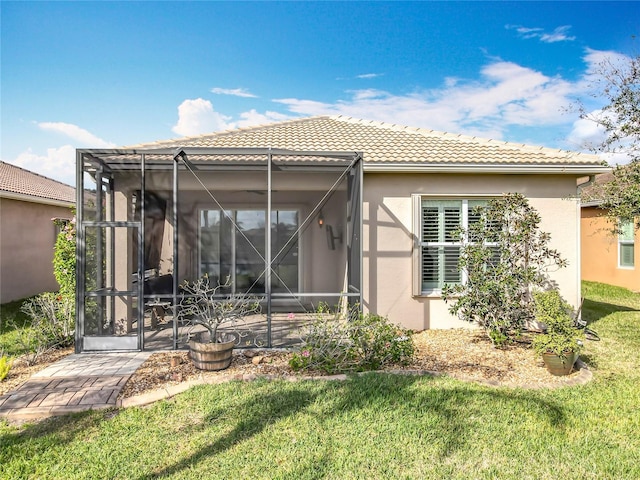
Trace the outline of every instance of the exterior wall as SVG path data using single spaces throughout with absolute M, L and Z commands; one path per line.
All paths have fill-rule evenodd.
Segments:
M 569 267 L 551 273 L 565 299 L 575 306 L 580 303 L 579 266 L 579 215 L 576 195 L 576 180 L 574 176 L 528 175 L 399 174 L 367 173 L 364 178 L 363 233 L 363 262 L 364 306 L 366 310 L 387 316 L 392 321 L 415 330 L 466 327 L 471 325 L 450 315 L 448 308 L 440 296 L 413 296 L 412 285 L 414 274 L 413 250 L 416 239 L 414 234 L 412 194 L 435 195 L 445 198 L 476 195 L 497 196 L 505 192 L 523 193 L 542 216 L 541 229 L 551 234 L 551 246 L 559 250 L 564 258 L 568 260 Z
M 300 263 L 300 280 L 299 291 L 307 293 L 318 292 L 339 292 L 343 290 L 346 255 L 344 244 L 344 237 L 346 217 L 346 196 L 344 191 L 337 191 L 323 209 L 325 224 L 333 227 L 336 235 L 339 231 L 343 235 L 342 242 L 337 241 L 335 250 L 329 250 L 325 230 L 320 228 L 315 220 L 301 230 L 299 247 Z M 200 210 L 210 208 L 217 209 L 217 205 L 204 192 L 182 192 L 179 199 L 180 211 L 179 240 L 179 279 L 193 279 L 199 276 L 198 226 Z M 275 192 L 272 201 L 272 209 L 298 209 L 300 224 L 311 213 L 323 195 L 317 192 Z M 265 196 L 242 191 L 232 195 L 217 191 L 216 198 L 227 209 L 241 209 L 266 208 Z M 163 258 L 165 264 L 171 265 L 172 250 L 163 247 L 163 251 L 170 256 Z M 171 225 L 166 225 L 165 230 L 172 230 Z
M 49 291 L 56 291 L 59 287 L 54 277 L 52 265 L 56 231 L 52 218 L 72 218 L 71 208 L 18 200 L 2 198 L 0 204 L 0 303 L 5 303 Z
M 581 244 L 582 252 L 581 259 L 582 279 L 584 280 L 600 282 L 623 287 L 636 291 L 640 290 L 640 248 L 640 233 L 636 231 L 634 252 L 636 264 L 634 268 L 619 267 L 618 250 L 618 240 L 617 235 L 611 233 L 612 225 L 603 215 L 603 211 L 596 207 L 582 207 L 581 212 Z

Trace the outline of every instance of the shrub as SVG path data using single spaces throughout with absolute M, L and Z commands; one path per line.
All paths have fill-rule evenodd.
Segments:
M 53 263 L 54 275 L 60 287 L 59 291 L 60 295 L 67 296 L 75 299 L 76 281 L 76 225 L 74 216 L 72 221 L 55 220 L 56 225 L 60 228 L 60 232 L 57 237 L 54 249 L 54 256 Z
M 329 373 L 372 370 L 376 370 L 388 365 L 409 363 L 414 353 L 414 345 L 411 337 L 412 332 L 388 322 L 387 318 L 373 314 L 348 316 L 336 315 L 332 316 L 325 310 L 321 310 L 317 319 L 302 333 L 303 345 L 291 356 L 290 365 L 295 370 L 319 370 Z
M 573 309 L 561 296 L 556 289 L 547 291 L 534 293 L 534 303 L 536 320 L 546 325 L 546 333 L 538 335 L 532 341 L 533 347 L 537 354 L 548 353 L 553 353 L 563 358 L 567 352 L 580 352 L 583 346 L 584 336 L 582 331 L 575 327 Z
M 31 318 L 31 327 L 20 330 L 18 340 L 29 354 L 27 356 L 27 362 L 31 364 L 37 362 L 40 355 L 52 349 L 67 347 L 73 344 L 75 336 L 75 329 L 74 300 L 60 294 L 50 293 L 43 293 L 25 301 L 22 307 L 22 311 Z

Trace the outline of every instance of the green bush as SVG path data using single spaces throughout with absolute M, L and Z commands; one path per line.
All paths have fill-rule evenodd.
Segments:
M 339 315 L 332 317 L 325 311 L 320 313 L 314 323 L 308 327 L 302 336 L 303 344 L 291 357 L 290 366 L 295 370 L 319 370 L 329 373 L 357 371 L 376 370 L 388 365 L 409 363 L 414 354 L 414 347 L 410 331 L 389 323 L 386 317 L 372 314 L 343 317 Z
M 534 292 L 534 307 L 536 320 L 546 325 L 546 333 L 538 335 L 532 340 L 532 346 L 537 354 L 552 353 L 562 357 L 567 353 L 581 351 L 583 347 L 584 335 L 582 331 L 575 327 L 572 308 L 561 296 L 557 290 Z
M 27 363 L 35 363 L 41 354 L 49 350 L 66 347 L 73 344 L 75 337 L 75 300 L 63 295 L 48 292 L 36 296 L 25 301 L 21 311 L 31 318 L 31 328 L 21 330 L 17 340 L 22 344 L 25 350 L 29 352 L 27 359 Z
M 76 282 L 76 231 L 75 214 L 72 221 L 55 220 L 55 224 L 60 228 L 60 232 L 57 237 L 54 249 L 54 256 L 53 263 L 54 275 L 60 287 L 59 291 L 60 295 L 75 298 Z

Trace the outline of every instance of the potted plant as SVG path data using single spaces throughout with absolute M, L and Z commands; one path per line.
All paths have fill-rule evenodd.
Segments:
M 554 375 L 567 375 L 571 372 L 581 350 L 583 346 L 584 336 L 583 332 L 574 326 L 573 309 L 560 295 L 557 289 L 534 293 L 534 303 L 536 320 L 545 326 L 545 333 L 539 334 L 534 338 L 532 344 L 536 353 L 541 355 L 548 371 Z
M 262 299 L 244 294 L 225 294 L 220 291 L 231 286 L 229 278 L 224 284 L 211 285 L 207 274 L 199 279 L 192 282 L 185 281 L 181 286 L 182 294 L 177 319 L 189 322 L 193 327 L 202 326 L 207 330 L 195 334 L 189 339 L 190 356 L 196 367 L 203 370 L 221 370 L 226 368 L 231 364 L 233 346 L 242 335 L 238 328 L 240 324 L 246 316 L 260 313 L 260 303 Z M 219 332 L 222 326 L 229 326 L 233 333 L 225 332 Z

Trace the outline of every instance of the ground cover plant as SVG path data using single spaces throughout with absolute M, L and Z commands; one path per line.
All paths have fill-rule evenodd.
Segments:
M 583 357 L 591 364 L 595 379 L 585 385 L 549 390 L 531 390 L 488 387 L 444 377 L 406 376 L 377 373 L 350 376 L 346 381 L 263 381 L 200 386 L 174 398 L 148 407 L 82 413 L 30 425 L 10 426 L 0 422 L 0 478 L 128 478 L 278 478 L 282 479 L 429 478 L 466 478 L 537 479 L 541 478 L 640 479 L 640 375 L 636 369 L 640 363 L 640 295 L 614 287 L 585 283 L 583 316 L 603 340 L 587 344 Z

